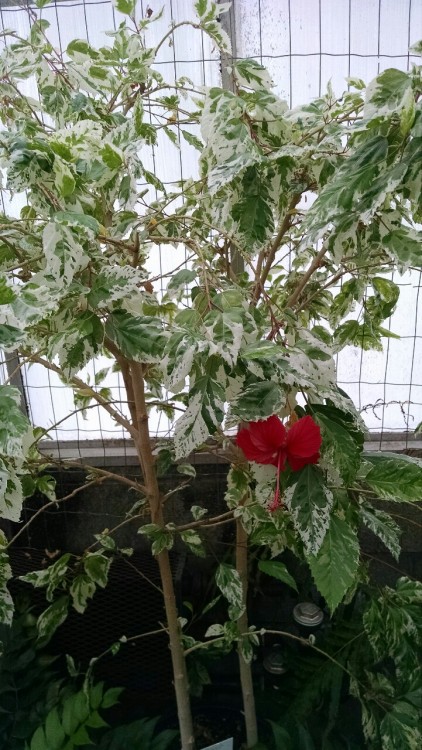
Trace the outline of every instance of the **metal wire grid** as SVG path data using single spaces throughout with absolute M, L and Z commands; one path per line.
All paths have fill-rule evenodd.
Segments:
M 337 92 L 343 91 L 345 76 L 361 76 L 367 81 L 380 70 L 393 65 L 407 70 L 413 60 L 408 47 L 422 34 L 422 5 L 411 0 L 262 0 L 252 3 L 248 0 L 235 0 L 233 7 L 234 59 L 253 57 L 267 66 L 274 79 L 276 92 L 287 98 L 291 107 L 320 94 L 330 76 Z M 385 432 L 408 433 L 422 418 L 422 324 L 419 309 L 421 273 L 393 279 L 403 287 L 402 302 L 389 325 L 401 335 L 401 340 L 387 339 L 384 353 L 365 352 L 351 347 L 338 359 L 338 383 L 348 392 L 362 412 L 370 430 L 380 433 L 380 446 Z M 96 44 L 101 44 L 104 30 L 116 26 L 122 19 L 108 0 L 56 0 L 39 13 L 49 20 L 56 32 L 61 51 L 73 37 L 84 37 Z M 199 48 L 189 37 L 175 35 L 172 46 L 162 46 L 157 64 L 165 67 L 175 78 L 185 73 L 209 86 L 219 75 L 219 57 L 202 35 Z M 24 367 L 23 376 L 30 411 L 36 424 L 48 401 L 50 424 L 58 422 L 69 404 L 69 395 L 61 383 L 49 372 L 47 385 L 44 372 L 36 377 Z M 77 412 L 72 423 L 64 421 L 51 435 L 59 440 L 75 439 L 80 454 L 86 437 L 99 439 L 106 454 L 106 443 L 110 438 L 127 437 L 105 414 L 85 422 Z M 163 177 L 166 186 L 182 180 L 192 173 L 179 127 L 178 136 L 181 147 L 176 160 L 169 162 L 168 151 L 162 142 L 151 150 L 148 168 Z M 5 28 L 19 24 L 21 33 L 31 21 L 25 7 L 16 8 L 11 0 L 0 0 L 0 21 Z M 192 0 L 165 0 L 166 25 L 192 15 Z M 157 246 L 157 275 L 171 270 L 167 249 Z M 172 425 L 168 419 L 154 414 L 156 436 L 171 435 Z M 113 401 L 124 402 L 124 389 L 117 375 L 110 384 Z M 91 378 L 103 364 L 96 362 L 90 366 Z M 148 6 L 140 1 L 140 13 L 145 14 Z M 88 414 L 100 414 L 95 407 Z

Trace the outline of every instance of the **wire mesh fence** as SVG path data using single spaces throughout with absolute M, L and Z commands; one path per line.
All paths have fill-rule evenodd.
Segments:
M 234 59 L 253 57 L 267 67 L 274 81 L 275 92 L 294 107 L 322 94 L 329 80 L 335 93 L 340 94 L 347 86 L 347 77 L 359 77 L 367 82 L 388 66 L 407 70 L 413 61 L 408 49 L 422 34 L 422 3 L 407 0 L 234 0 L 229 17 Z M 401 288 L 400 302 L 389 324 L 390 332 L 399 334 L 401 339 L 387 338 L 383 352 L 367 351 L 348 346 L 339 356 L 337 363 L 338 383 L 353 399 L 370 430 L 378 435 L 380 448 L 391 433 L 406 437 L 422 419 L 422 315 L 420 309 L 421 273 L 410 271 L 393 279 Z M 33 423 L 50 430 L 49 437 L 61 443 L 59 449 L 79 455 L 86 440 L 96 440 L 97 452 L 105 457 L 112 441 L 120 441 L 125 451 L 127 435 L 98 405 L 75 411 L 72 393 L 53 372 L 47 372 L 39 364 L 21 367 L 27 405 Z M 51 23 L 48 33 L 53 45 L 63 53 L 73 38 L 86 38 L 94 47 L 109 43 L 108 30 L 115 30 L 123 19 L 109 0 L 56 0 L 40 10 L 28 3 L 0 0 L 0 29 L 13 28 L 22 36 L 27 35 L 34 18 L 42 17 Z M 221 59 L 213 44 L 200 32 L 175 30 L 168 43 L 161 45 L 156 63 L 167 82 L 185 75 L 200 86 L 221 85 Z M 160 135 L 157 145 L 145 149 L 142 156 L 147 169 L 158 176 L 167 187 L 198 175 L 197 160 L 178 128 L 178 150 L 167 142 L 164 134 Z M 160 0 L 164 10 L 162 18 L 153 25 L 148 42 L 152 47 L 175 24 L 194 15 L 193 0 Z M 186 261 L 186 248 L 181 244 L 176 250 L 157 245 L 151 254 L 150 269 L 160 287 L 153 290 L 162 295 L 163 278 Z M 103 384 L 109 389 L 110 399 L 124 414 L 128 413 L 124 388 L 119 374 L 110 371 Z M 171 435 L 173 423 L 165 414 L 152 412 L 151 427 L 159 438 Z M 11 197 L 2 187 L 0 209 L 10 214 L 18 214 L 22 204 L 20 196 Z M 82 377 L 95 384 L 99 372 L 109 364 L 105 358 L 98 358 L 84 370 Z M 3 359 L 0 365 L 2 382 L 12 372 Z M 157 198 L 156 189 L 146 184 L 146 200 Z M 139 2 L 140 13 L 144 18 L 151 10 L 146 2 Z M 33 85 L 29 79 L 25 84 L 29 94 Z

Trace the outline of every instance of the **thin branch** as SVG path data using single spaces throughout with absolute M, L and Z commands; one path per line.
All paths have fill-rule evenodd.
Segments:
M 158 586 L 147 576 L 141 571 L 126 557 L 123 558 L 127 565 L 133 569 L 141 578 L 147 582 L 160 593 L 161 596 L 163 596 L 163 592 L 162 588 Z
M 306 286 L 309 280 L 313 274 L 320 266 L 323 258 L 328 250 L 327 246 L 323 246 L 314 259 L 311 264 L 309 268 L 305 273 L 294 291 L 289 298 L 286 303 L 286 308 L 292 307 L 299 298 L 303 290 Z
M 171 37 L 176 29 L 181 27 L 187 25 L 200 30 L 201 26 L 190 21 L 183 21 L 173 25 L 170 30 L 161 40 L 155 49 L 154 53 L 154 57 L 156 57 L 159 50 L 168 38 Z
M 70 467 L 85 470 L 91 474 L 97 474 L 106 479 L 116 480 L 125 485 L 141 493 L 146 495 L 146 488 L 141 484 L 136 481 L 132 480 L 125 476 L 106 470 L 102 468 L 93 466 L 80 462 L 64 459 L 55 459 L 54 457 L 41 453 L 44 460 L 43 463 L 47 463 L 66 468 Z
M 255 305 L 258 302 L 274 261 L 276 253 L 280 246 L 285 235 L 291 226 L 292 218 L 295 213 L 295 208 L 301 198 L 301 194 L 294 194 L 291 200 L 286 214 L 283 220 L 279 230 L 269 250 L 265 264 L 261 272 L 264 259 L 264 253 L 262 253 L 258 259 L 257 268 L 258 277 L 256 281 L 253 299 Z
M 77 377 L 66 378 L 65 374 L 61 368 L 36 355 L 32 355 L 31 361 L 41 365 L 50 370 L 56 373 L 66 381 L 66 380 L 77 388 L 86 392 L 105 409 L 115 421 L 121 425 L 131 436 L 135 441 L 138 437 L 138 430 L 118 411 L 110 406 L 109 402 L 92 388 Z
M 201 519 L 179 526 L 177 526 L 172 530 L 176 533 L 180 533 L 186 530 L 203 527 L 213 526 L 222 522 L 225 522 L 229 520 L 233 520 L 233 509 L 224 513 L 214 517 L 206 519 L 206 518 Z
M 38 516 L 49 508 L 68 501 L 82 491 L 83 491 L 90 486 L 99 484 L 104 481 L 106 477 L 99 477 L 83 485 L 76 488 L 69 494 L 61 498 L 51 501 L 39 508 L 29 520 L 25 523 L 8 543 L 6 548 L 8 548 L 23 534 Z
M 117 642 L 123 645 L 133 642 L 142 638 L 168 632 L 167 628 L 161 626 L 160 628 L 142 633 L 137 635 L 128 637 L 122 636 Z M 114 649 L 115 643 L 112 645 L 97 656 L 92 658 L 90 661 L 88 670 L 87 675 L 91 673 L 93 668 L 97 662 L 108 654 Z

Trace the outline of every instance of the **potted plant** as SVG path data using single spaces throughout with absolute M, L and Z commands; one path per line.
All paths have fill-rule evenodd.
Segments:
M 49 44 L 47 21 L 34 20 L 27 40 L 11 30 L 1 61 L 0 165 L 5 171 L 7 189 L 26 197 L 19 216 L 1 215 L 0 346 L 19 355 L 21 365 L 40 364 L 73 389 L 79 408 L 98 403 L 133 439 L 139 462 L 140 481 L 119 477 L 139 498 L 127 523 L 139 519 L 139 530 L 149 538 L 159 566 L 171 654 L 182 750 L 195 747 L 185 657 L 215 640 L 238 644 L 249 748 L 257 742 L 250 660 L 258 636 L 246 615 L 248 542 L 264 546 L 274 556 L 287 547 L 309 564 L 316 585 L 333 612 L 360 580 L 358 527 L 365 523 L 397 555 L 399 529 L 389 515 L 371 503 L 374 497 L 411 503 L 421 497 L 421 462 L 402 456 L 363 453 L 364 425 L 351 400 L 337 385 L 333 355 L 349 344 L 378 349 L 389 332 L 383 325 L 395 308 L 400 289 L 389 277 L 392 269 L 421 268 L 420 235 L 416 225 L 421 215 L 420 157 L 421 143 L 420 69 L 383 71 L 367 88 L 361 80 L 349 80 L 350 89 L 338 99 L 331 90 L 311 104 L 291 111 L 273 92 L 267 71 L 251 59 L 233 65 L 234 93 L 218 87 L 199 90 L 185 79 L 166 82 L 154 67 L 155 54 L 178 30 L 173 27 L 153 49 L 143 39 L 155 17 L 136 18 L 133 0 L 115 0 L 129 20 L 110 34 L 110 45 L 97 50 L 81 39 L 70 42 L 65 60 Z M 237 531 L 237 561 L 219 565 L 215 581 L 229 603 L 229 619 L 210 628 L 207 641 L 191 643 L 183 634 L 177 610 L 169 554 L 176 537 L 194 554 L 204 554 L 200 529 L 223 520 L 194 505 L 192 521 L 179 527 L 167 515 L 156 462 L 184 462 L 183 472 L 193 473 L 186 460 L 210 438 L 231 460 L 224 518 L 234 518 Z M 20 410 L 20 392 L 8 384 L 0 386 L 2 517 L 18 522 L 23 499 L 38 488 L 54 503 L 52 481 L 38 473 L 52 462 L 37 446 L 46 431 L 34 430 Z M 82 613 L 98 586 L 105 586 L 115 546 L 111 529 L 76 561 L 67 552 L 45 570 L 28 574 L 25 580 L 46 588 L 49 605 L 38 621 L 39 634 L 46 639 L 65 620 L 70 605 Z M 142 150 L 155 146 L 160 129 L 177 145 L 178 132 L 199 152 L 200 176 L 171 191 L 143 165 Z M 111 400 L 101 381 L 89 384 L 80 371 L 100 353 L 119 371 L 126 390 L 127 409 Z M 157 280 L 166 288 L 156 295 L 147 259 L 157 246 L 185 245 L 190 257 L 187 266 Z M 151 407 L 169 411 L 177 404 L 182 410 L 171 445 L 157 445 L 147 424 Z M 185 24 L 208 33 L 220 48 L 228 50 L 215 2 L 197 0 L 197 17 Z M 2 620 L 10 622 L 13 605 L 7 589 L 9 540 L 2 536 Z M 38 91 L 37 98 L 23 94 L 22 81 L 34 74 Z M 101 483 L 112 473 L 90 467 L 90 482 Z M 157 199 L 147 202 L 140 179 L 157 189 Z M 271 572 L 288 581 L 288 570 L 276 563 Z M 183 127 L 200 123 L 202 140 Z M 152 108 L 160 114 L 152 124 L 145 113 Z M 151 523 L 143 524 L 143 506 L 147 506 Z M 185 107 L 184 95 L 195 105 Z M 331 292 L 342 281 L 340 293 Z

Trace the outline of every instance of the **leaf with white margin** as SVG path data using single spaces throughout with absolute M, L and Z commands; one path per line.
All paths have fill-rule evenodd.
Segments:
M 43 250 L 46 260 L 46 272 L 53 277 L 56 282 L 60 282 L 64 286 L 68 286 L 71 282 L 78 271 L 85 267 L 89 259 L 80 243 L 76 241 L 75 236 L 69 228 L 55 222 L 51 222 L 44 227 L 43 236 Z
M 317 555 L 308 555 L 308 560 L 313 578 L 319 591 L 324 597 L 331 611 L 335 610 L 356 580 L 359 562 L 359 543 L 356 531 L 352 527 L 349 522 L 333 515 L 323 541 Z
M 360 515 L 364 524 L 368 528 L 383 542 L 394 558 L 398 561 L 401 549 L 400 544 L 400 540 L 401 530 L 390 515 L 384 511 L 373 507 L 368 503 L 364 503 L 360 510 Z
M 0 459 L 0 517 L 15 522 L 20 522 L 22 507 L 24 499 L 21 480 L 12 467 L 6 468 L 5 464 Z
M 298 472 L 293 472 L 290 480 L 291 484 L 286 488 L 283 500 L 291 514 L 294 526 L 302 541 L 308 555 L 316 555 L 321 547 L 330 523 L 330 515 L 334 500 L 333 493 L 325 486 L 323 475 L 318 467 L 312 464 L 306 466 Z
M 216 584 L 230 605 L 229 610 L 229 615 L 231 620 L 235 620 L 239 618 L 243 612 L 245 608 L 243 601 L 243 588 L 239 573 L 233 566 L 222 562 L 217 569 L 215 576 Z

